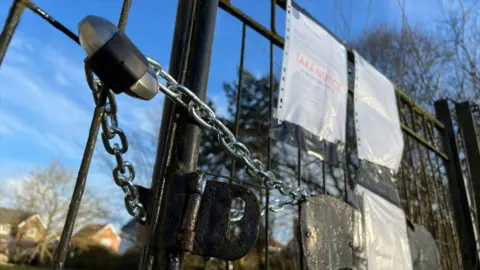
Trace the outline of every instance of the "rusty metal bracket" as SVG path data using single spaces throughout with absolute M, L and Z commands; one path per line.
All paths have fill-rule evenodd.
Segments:
M 260 216 L 260 209 L 258 201 L 253 192 L 246 188 L 241 186 L 221 182 L 209 181 L 206 186 L 204 195 L 202 199 L 197 222 L 195 245 L 192 253 L 203 256 L 219 258 L 225 260 L 236 260 L 246 255 L 254 245 L 257 239 L 258 233 L 258 227 Z M 229 218 L 232 201 L 237 198 L 241 198 L 245 204 L 244 214 L 241 220 L 235 223 L 240 231 L 239 235 L 234 239 L 229 238 Z
M 236 260 L 246 255 L 254 245 L 258 236 L 258 226 L 260 218 L 260 209 L 258 201 L 253 192 L 244 187 L 223 182 L 207 181 L 205 191 L 202 195 L 203 173 L 199 172 L 193 172 L 181 175 L 167 182 L 167 188 L 171 189 L 168 208 L 166 215 L 166 224 L 163 236 L 163 245 L 167 248 L 175 249 L 207 257 L 213 257 L 225 260 Z M 235 223 L 236 228 L 241 232 L 233 240 L 229 231 L 230 223 L 229 219 L 232 201 L 237 198 L 241 198 L 245 203 L 243 218 Z

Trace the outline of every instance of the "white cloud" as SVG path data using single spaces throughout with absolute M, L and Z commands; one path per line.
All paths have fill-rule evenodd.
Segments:
M 13 46 L 9 48 L 9 52 L 0 70 L 0 133 L 2 137 L 0 141 L 4 147 L 0 148 L 0 158 L 8 156 L 10 163 L 0 163 L 0 175 L 18 175 L 18 170 L 10 169 L 8 164 L 18 161 L 22 165 L 22 158 L 17 155 L 24 152 L 8 147 L 12 142 L 29 148 L 28 152 L 34 154 L 25 158 L 31 160 L 37 160 L 38 166 L 43 166 L 51 159 L 68 159 L 70 165 L 76 171 L 81 160 L 94 108 L 91 92 L 86 83 L 83 71 L 82 53 L 77 58 L 64 48 L 54 48 L 36 40 L 26 38 L 21 34 L 15 36 L 12 42 Z M 163 102 L 163 94 L 159 93 L 154 100 L 148 101 L 136 100 L 124 94 L 116 96 L 119 108 L 118 115 L 119 126 L 130 136 L 132 129 L 157 130 L 160 124 Z M 103 168 L 102 162 L 94 157 L 91 166 Z M 100 144 L 98 149 L 104 150 Z M 136 149 L 129 149 L 130 153 Z M 99 137 L 98 144 L 102 143 Z M 35 53 L 31 53 L 34 47 Z M 15 158 L 11 158 L 13 152 Z
M 41 58 L 45 61 L 46 65 L 50 65 L 50 66 L 55 68 L 57 76 L 62 76 L 64 80 L 68 80 L 70 83 L 74 83 L 82 87 L 87 87 L 83 65 L 83 61 L 79 59 L 69 57 L 62 52 L 55 48 L 50 45 L 46 46 L 43 46 L 40 51 Z
M 12 134 L 16 132 L 23 131 L 25 127 L 19 123 L 21 123 L 21 121 L 15 117 L 4 111 L 0 111 L 0 134 L 4 134 L 4 135 L 8 134 Z
M 80 160 L 82 152 L 77 142 L 84 142 L 88 133 L 88 129 L 93 111 L 93 102 L 87 105 L 83 100 L 91 99 L 91 95 L 84 81 L 81 87 L 80 76 L 81 68 L 75 67 L 75 61 L 68 58 L 59 50 L 54 51 L 37 40 L 26 38 L 21 34 L 15 36 L 6 58 L 0 70 L 0 81 L 2 81 L 0 95 L 0 132 L 3 136 L 2 144 L 8 146 L 0 152 L 2 156 L 8 155 L 15 149 L 8 149 L 9 142 L 14 140 L 37 150 L 40 161 L 42 154 L 48 158 L 61 157 L 66 157 Z M 50 57 L 50 61 L 45 60 Z

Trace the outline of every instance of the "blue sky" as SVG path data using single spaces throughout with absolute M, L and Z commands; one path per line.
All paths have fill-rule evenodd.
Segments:
M 45 166 L 52 160 L 60 160 L 75 172 L 79 165 L 93 110 L 93 101 L 84 77 L 83 68 L 84 52 L 80 47 L 29 10 L 26 9 L 0 71 L 0 185 L 5 185 L 12 181 L 19 181 L 33 168 Z M 399 26 L 401 15 L 397 0 L 305 0 L 297 2 L 317 19 L 343 39 L 350 39 L 361 34 L 365 27 L 381 23 Z M 168 67 L 175 19 L 177 1 L 142 0 L 133 1 L 126 32 L 143 52 Z M 208 96 L 216 102 L 219 113 L 225 113 L 226 106 L 222 86 L 222 82 L 235 80 L 240 54 L 241 22 L 219 8 L 217 20 L 209 83 Z M 121 0 L 105 0 L 57 1 L 37 0 L 37 4 L 73 31 L 77 33 L 77 23 L 86 15 L 100 15 L 116 23 L 121 7 Z M 124 95 L 118 96 L 120 126 L 129 134 L 134 129 L 140 128 L 147 129 L 158 127 L 158 117 L 152 122 L 150 112 L 160 112 L 164 97 L 160 94 L 149 102 L 134 100 Z M 258 75 L 268 73 L 269 42 L 249 28 L 247 35 L 245 67 Z M 439 18 L 440 14 L 437 3 L 442 0 L 406 0 L 406 8 L 410 23 L 426 25 L 433 19 Z M 269 0 L 232 0 L 231 2 L 264 25 L 269 26 Z M 109 169 L 99 163 L 99 151 L 95 152 L 88 184 L 101 190 L 103 186 L 114 186 Z M 4 22 L 12 0 L 2 0 L 0 4 L 0 21 Z M 283 36 L 285 13 L 277 7 L 277 29 Z M 275 71 L 280 72 L 282 50 L 275 48 Z M 338 9 L 342 10 L 351 28 L 350 32 L 346 31 Z M 121 194 L 105 193 L 111 196 L 121 196 Z

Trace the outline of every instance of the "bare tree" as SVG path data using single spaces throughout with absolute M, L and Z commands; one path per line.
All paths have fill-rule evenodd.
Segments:
M 463 0 L 451 1 L 449 7 L 438 3 L 443 13 L 443 19 L 439 24 L 439 34 L 442 38 L 442 43 L 444 46 L 444 53 L 448 60 L 448 65 L 445 70 L 446 84 L 449 88 L 449 96 L 454 99 L 469 100 L 478 103 L 480 96 L 480 72 L 477 70 L 480 63 L 480 17 L 478 10 L 480 1 L 472 1 L 469 5 Z
M 419 28 L 413 28 L 407 26 L 403 29 L 398 29 L 385 25 L 377 25 L 365 31 L 359 38 L 352 42 L 353 47 L 374 66 L 386 76 L 401 90 L 417 102 L 423 105 L 431 105 L 438 95 L 437 90 L 437 86 L 443 74 L 447 60 L 441 39 L 434 33 L 430 33 Z M 404 25 L 408 25 L 406 21 Z
M 72 190 L 75 183 L 72 171 L 68 170 L 59 162 L 51 162 L 48 167 L 39 169 L 31 172 L 24 180 L 13 183 L 9 186 L 5 194 L 17 209 L 23 210 L 31 212 L 35 212 L 41 215 L 46 227 L 44 236 L 40 241 L 38 247 L 41 262 L 45 262 L 46 258 L 53 256 L 47 249 L 49 241 L 59 233 L 64 223 L 69 205 Z M 104 195 L 97 192 L 91 192 L 87 189 L 85 193 L 77 216 L 76 227 L 81 227 L 87 223 L 91 223 L 97 221 L 102 221 L 110 217 L 111 213 L 104 197 Z

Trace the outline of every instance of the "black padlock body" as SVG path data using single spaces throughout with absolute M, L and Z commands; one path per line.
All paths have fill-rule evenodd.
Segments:
M 119 31 L 102 47 L 96 52 L 85 60 L 86 65 L 91 69 L 106 86 L 118 94 L 123 92 L 128 89 L 134 84 L 147 72 L 149 64 L 147 59 L 126 35 L 123 31 Z

